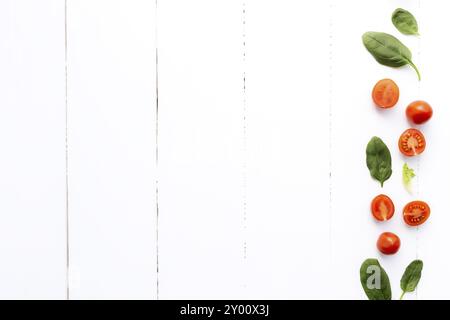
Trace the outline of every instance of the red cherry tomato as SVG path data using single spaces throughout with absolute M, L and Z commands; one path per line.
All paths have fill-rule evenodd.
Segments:
M 371 211 L 374 218 L 379 221 L 385 221 L 391 219 L 394 214 L 395 209 L 393 201 L 387 196 L 386 195 L 380 194 L 373 199 L 371 205 Z
M 416 129 L 410 128 L 403 132 L 399 139 L 398 145 L 401 152 L 406 156 L 413 156 L 421 154 L 425 150 L 426 144 L 425 138 L 420 131 Z
M 403 210 L 403 216 L 405 223 L 411 226 L 418 226 L 422 224 L 429 218 L 430 214 L 430 208 L 426 202 L 420 201 L 412 201 L 405 206 Z
M 407 118 L 412 122 L 416 124 L 422 124 L 426 122 L 432 117 L 433 113 L 433 111 L 431 107 L 427 102 L 419 100 L 420 101 L 415 101 L 408 105 L 406 112 Z
M 389 232 L 383 232 L 379 237 L 377 243 L 377 247 L 380 252 L 387 255 L 395 254 L 399 250 L 401 242 L 399 237 L 393 233 Z
M 397 85 L 393 80 L 389 79 L 383 79 L 378 81 L 374 87 L 372 93 L 372 97 L 374 102 L 378 107 L 383 108 L 390 108 L 394 106 L 398 102 L 399 98 L 399 89 Z

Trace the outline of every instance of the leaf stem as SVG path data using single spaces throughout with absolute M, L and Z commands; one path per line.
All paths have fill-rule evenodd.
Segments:
M 406 292 L 404 290 L 401 295 L 399 300 L 403 300 L 403 298 Z
M 419 81 L 421 81 L 421 76 L 419 71 L 415 64 L 410 60 L 408 60 L 408 62 L 412 68 L 416 71 Z

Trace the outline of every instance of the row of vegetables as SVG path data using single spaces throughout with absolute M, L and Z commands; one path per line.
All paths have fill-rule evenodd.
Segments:
M 380 64 L 392 67 L 411 66 L 416 72 L 420 81 L 421 77 L 418 67 L 412 62 L 412 53 L 402 42 L 395 37 L 387 33 L 370 31 L 364 34 L 362 38 L 364 46 Z M 364 261 L 360 269 L 360 280 L 367 297 L 372 300 L 390 300 L 392 296 L 389 278 L 377 259 L 371 258 Z M 392 159 L 390 150 L 381 138 L 375 136 L 368 143 L 366 149 L 366 163 L 372 177 L 381 183 L 381 188 L 392 175 Z M 395 107 L 399 100 L 400 90 L 397 84 L 391 79 L 382 79 L 376 83 L 372 91 L 372 99 L 375 105 L 383 110 Z M 426 146 L 426 140 L 424 135 L 419 129 L 411 127 L 405 130 L 398 139 L 398 149 L 405 157 L 414 157 L 424 153 Z M 402 212 L 403 221 L 410 227 L 416 227 L 426 222 L 430 216 L 430 207 L 425 201 L 415 200 L 404 205 Z M 394 216 L 395 208 L 393 200 L 387 194 L 379 194 L 373 198 L 370 208 L 373 218 L 380 223 L 389 220 Z M 428 102 L 421 100 L 411 102 L 406 108 L 405 115 L 412 125 L 421 126 L 432 118 L 433 110 Z M 391 20 L 395 27 L 404 35 L 419 35 L 417 20 L 410 12 L 404 9 L 398 8 L 392 13 Z M 401 300 L 406 292 L 414 292 L 420 280 L 423 264 L 422 260 L 414 260 L 407 267 L 400 282 L 402 291 Z M 379 251 L 385 255 L 392 255 L 399 251 L 401 244 L 400 238 L 394 232 L 384 232 L 379 235 L 376 245 Z M 402 172 L 403 182 L 407 190 L 411 193 L 411 181 L 415 176 L 414 170 L 404 163 Z
M 366 162 L 372 177 L 380 182 L 382 188 L 385 181 L 391 177 L 392 173 L 392 160 L 390 150 L 380 137 L 373 137 L 368 144 L 366 148 Z M 383 79 L 376 84 L 373 90 L 372 96 L 375 104 L 381 108 L 391 108 L 397 104 L 399 97 L 399 89 L 395 82 L 389 79 Z M 398 141 L 398 146 L 401 153 L 408 157 L 416 156 L 424 152 L 426 145 L 426 141 L 422 132 L 414 128 L 409 128 L 402 133 Z M 406 224 L 410 226 L 418 226 L 424 223 L 430 217 L 430 207 L 426 202 L 419 200 L 415 200 L 410 202 L 403 207 L 403 219 Z M 378 221 L 387 221 L 393 217 L 395 210 L 394 204 L 390 197 L 384 194 L 380 194 L 373 199 L 371 205 L 371 211 L 374 218 Z M 426 101 L 413 101 L 406 109 L 406 114 L 411 123 L 418 124 L 423 124 L 431 118 L 433 113 L 431 106 Z M 386 232 L 380 235 L 377 244 L 378 249 L 384 254 L 394 254 L 399 250 L 401 241 L 398 236 L 391 232 Z M 411 179 L 415 176 L 414 171 L 405 163 L 403 166 L 403 180 L 406 188 L 410 190 Z

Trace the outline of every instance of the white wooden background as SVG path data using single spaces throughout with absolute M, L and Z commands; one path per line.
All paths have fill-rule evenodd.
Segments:
M 394 298 L 400 296 L 399 281 L 405 266 L 418 256 L 425 264 L 420 288 L 407 299 L 449 298 L 450 277 L 443 276 L 450 267 L 448 193 L 450 174 L 448 79 L 450 73 L 447 13 L 450 8 L 447 0 L 323 0 L 319 1 L 291 0 L 118 0 L 0 0 L 0 140 L 0 298 L 79 299 L 119 298 L 154 299 L 244 299 L 365 299 L 357 274 L 362 260 L 376 256 L 391 276 Z M 434 106 L 435 116 L 423 129 L 428 143 L 426 153 L 410 162 L 418 174 L 413 197 L 400 185 L 403 160 L 395 145 L 399 135 L 408 126 L 403 111 L 408 102 L 421 98 Z M 376 64 L 361 44 L 361 34 L 371 29 L 393 33 L 411 47 L 424 79 L 419 83 L 412 69 L 393 70 Z M 394 173 L 383 190 L 370 177 L 365 164 L 365 145 L 374 134 L 383 138 L 392 150 Z M 381 112 L 371 104 L 370 94 L 375 81 L 389 76 L 401 87 L 401 100 L 396 108 Z M 420 228 L 407 228 L 399 213 L 406 202 L 417 198 L 428 201 L 432 209 L 431 219 Z M 389 15 L 397 6 L 409 9 L 419 18 L 421 38 L 401 36 L 392 26 Z M 392 196 L 398 211 L 392 220 L 383 224 L 374 223 L 369 211 L 370 200 L 381 191 Z M 375 249 L 376 236 L 386 230 L 399 234 L 403 245 L 397 256 L 383 257 Z

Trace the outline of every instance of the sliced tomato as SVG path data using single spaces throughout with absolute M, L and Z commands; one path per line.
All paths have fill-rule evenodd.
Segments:
M 418 226 L 422 224 L 429 218 L 430 214 L 430 208 L 426 202 L 422 201 L 412 201 L 405 206 L 403 210 L 403 216 L 405 223 L 411 226 Z
M 379 221 L 385 221 L 391 219 L 394 214 L 395 209 L 393 201 L 386 195 L 382 194 L 380 194 L 373 199 L 371 205 L 371 211 L 374 218 Z
M 395 254 L 399 250 L 401 243 L 400 239 L 396 234 L 389 232 L 383 232 L 379 237 L 377 243 L 377 247 L 380 252 L 387 255 Z
M 406 156 L 413 156 L 421 154 L 425 150 L 426 144 L 425 137 L 420 131 L 416 129 L 410 128 L 403 132 L 399 139 L 398 145 L 401 152 Z
M 383 79 L 378 81 L 374 87 L 372 93 L 372 97 L 374 102 L 378 107 L 383 108 L 390 108 L 394 106 L 398 102 L 399 98 L 399 88 L 393 80 L 389 79 Z

